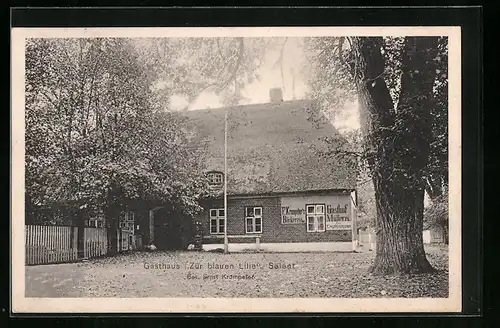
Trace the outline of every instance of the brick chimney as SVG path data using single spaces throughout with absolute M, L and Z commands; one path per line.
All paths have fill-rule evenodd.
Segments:
M 283 100 L 282 89 L 280 88 L 273 88 L 269 90 L 270 98 L 270 102 L 274 104 L 277 104 L 282 102 Z

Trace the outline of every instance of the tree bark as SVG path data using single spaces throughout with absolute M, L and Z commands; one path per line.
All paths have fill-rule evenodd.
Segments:
M 350 64 L 351 70 L 356 81 L 361 110 L 362 129 L 365 137 L 365 151 L 374 184 L 377 214 L 377 237 L 376 258 L 371 271 L 376 274 L 392 274 L 426 272 L 434 270 L 426 259 L 423 243 L 423 204 L 425 183 L 422 175 L 429 157 L 430 138 L 428 125 L 435 69 L 432 64 L 434 43 L 433 38 L 406 38 L 402 62 L 402 71 L 400 97 L 396 111 L 383 76 L 385 65 L 384 58 L 381 52 L 383 38 L 355 38 L 353 43 L 354 57 Z
M 106 219 L 109 223 L 107 231 L 108 247 L 108 254 L 111 255 L 115 255 L 118 251 L 118 239 L 117 232 L 118 234 L 118 229 L 116 225 L 116 219 L 113 219 L 114 215 L 108 215 L 107 214 Z
M 377 235 L 376 258 L 371 270 L 374 274 L 391 274 L 432 272 L 433 270 L 426 257 L 423 244 L 423 208 L 424 190 L 415 188 L 411 190 L 401 188 L 393 183 L 386 183 L 386 181 L 376 181 L 375 191 L 377 214 Z
M 116 192 L 112 187 L 108 192 L 106 205 L 105 214 L 107 225 L 108 252 L 109 255 L 113 255 L 119 252 L 118 247 L 118 239 L 117 235 L 118 231 L 118 225 L 120 214 L 120 208 L 117 202 Z
M 81 210 L 77 210 L 76 216 L 77 222 L 77 250 L 78 258 L 81 259 L 85 257 L 85 217 L 82 212 Z
M 448 220 L 444 220 L 440 222 L 440 228 L 443 230 L 441 230 L 443 233 L 443 241 L 447 246 L 449 243 L 449 233 Z

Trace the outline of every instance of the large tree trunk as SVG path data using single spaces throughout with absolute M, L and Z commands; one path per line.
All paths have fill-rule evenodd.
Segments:
M 85 257 L 85 217 L 82 212 L 81 210 L 77 210 L 76 216 L 77 224 L 77 242 L 78 258 L 80 258 L 81 259 Z
M 107 216 L 106 214 L 106 219 L 108 223 L 107 233 L 108 245 L 108 255 L 114 255 L 119 251 L 118 248 L 118 235 L 117 237 L 118 232 L 117 221 L 118 221 L 117 216 L 116 214 L 110 211 L 109 211 Z
M 381 50 L 383 38 L 356 38 L 353 44 L 357 57 L 350 64 L 356 80 L 361 108 L 361 121 L 365 139 L 365 148 L 368 162 L 374 183 L 377 213 L 377 244 L 376 259 L 371 271 L 378 274 L 426 272 L 433 270 L 426 258 L 423 246 L 423 202 L 425 185 L 422 175 L 428 161 L 430 132 L 428 126 L 435 70 L 431 62 L 433 54 L 433 38 L 406 38 L 402 62 L 402 73 L 400 97 L 396 111 L 383 76 L 385 65 Z
M 109 255 L 115 255 L 118 251 L 118 235 L 117 237 L 120 212 L 120 208 L 117 199 L 116 191 L 112 187 L 108 192 L 106 205 L 105 214 L 107 225 L 108 252 Z
M 440 225 L 439 225 L 442 230 L 443 236 L 443 241 L 447 246 L 449 243 L 449 233 L 448 220 L 444 220 L 440 222 Z
M 399 188 L 397 185 L 383 181 L 376 181 L 375 193 L 377 212 L 377 226 L 378 230 L 377 235 L 376 255 L 375 262 L 371 269 L 375 274 L 416 273 L 431 272 L 433 269 L 426 258 L 424 249 L 422 232 L 423 228 L 423 208 L 424 190 L 415 188 L 411 190 Z

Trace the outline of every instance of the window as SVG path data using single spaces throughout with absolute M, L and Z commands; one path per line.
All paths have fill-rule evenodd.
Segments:
M 307 232 L 325 232 L 325 204 L 315 204 L 306 206 L 307 218 Z
M 209 172 L 207 175 L 207 177 L 211 186 L 219 186 L 223 184 L 223 174 L 220 172 Z
M 209 213 L 210 219 L 210 233 L 213 234 L 217 234 L 224 233 L 225 216 L 224 209 L 210 209 Z
M 128 221 L 132 221 L 132 223 L 135 219 L 135 216 L 134 212 L 127 212 L 126 215 L 126 220 Z
M 103 228 L 104 226 L 104 221 L 101 219 L 89 219 L 87 223 L 88 227 Z
M 119 225 L 120 226 L 118 227 L 124 231 L 132 232 L 130 233 L 134 234 L 135 217 L 135 213 L 131 211 L 126 211 L 128 212 L 122 212 L 120 219 Z
M 262 233 L 262 207 L 246 207 L 245 210 L 245 221 L 246 233 Z
M 89 219 L 87 224 L 89 228 L 90 227 L 97 227 L 95 228 L 99 227 L 98 224 L 102 221 L 99 221 L 95 219 Z

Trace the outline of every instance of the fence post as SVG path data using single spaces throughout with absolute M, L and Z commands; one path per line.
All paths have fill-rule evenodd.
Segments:
M 256 237 L 256 249 L 259 250 L 260 250 L 260 237 Z

